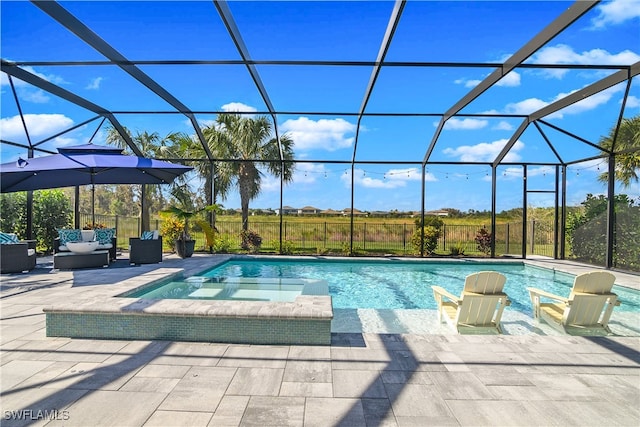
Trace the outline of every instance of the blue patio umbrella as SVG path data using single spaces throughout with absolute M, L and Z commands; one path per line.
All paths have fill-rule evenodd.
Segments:
M 141 157 L 126 155 L 122 153 L 122 149 L 115 147 L 96 145 L 90 143 L 82 145 L 57 149 L 59 154 L 27 159 L 20 159 L 16 162 L 0 164 L 0 192 L 4 193 L 85 185 L 106 184 L 162 184 L 171 183 L 177 177 L 193 169 L 192 167 Z

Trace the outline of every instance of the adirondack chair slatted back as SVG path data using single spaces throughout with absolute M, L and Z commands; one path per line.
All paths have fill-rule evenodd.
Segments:
M 487 294 L 501 293 L 506 282 L 506 277 L 500 273 L 493 271 L 483 271 L 471 274 L 466 277 L 463 292 L 465 293 L 470 292 L 472 293 Z
M 499 322 L 505 304 L 507 300 L 507 295 L 502 293 L 492 294 L 477 294 L 465 293 L 458 308 L 457 315 L 456 324 L 464 324 L 481 326 Z
M 574 293 L 601 294 L 606 294 L 610 293 L 615 281 L 615 277 L 612 273 L 604 271 L 594 271 L 576 276 L 569 299 L 573 297 Z

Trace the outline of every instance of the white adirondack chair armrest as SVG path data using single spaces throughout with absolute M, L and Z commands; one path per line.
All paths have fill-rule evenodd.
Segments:
M 459 305 L 460 301 L 459 297 L 452 294 L 443 288 L 439 286 L 432 286 L 433 291 L 435 297 L 437 301 L 440 301 L 442 297 L 445 297 L 450 300 L 457 305 Z
M 532 299 L 536 296 L 541 296 L 561 302 L 567 303 L 569 301 L 568 298 L 563 297 L 535 288 L 527 288 L 527 289 L 530 293 Z

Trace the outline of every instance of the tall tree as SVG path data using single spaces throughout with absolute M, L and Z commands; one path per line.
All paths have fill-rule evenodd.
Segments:
M 280 141 L 284 162 L 281 161 L 278 143 L 272 132 L 272 125 L 268 118 L 263 116 L 254 118 L 231 113 L 225 113 L 219 115 L 214 123 L 204 128 L 203 132 L 208 146 L 215 158 L 234 160 L 226 162 L 216 162 L 215 165 L 212 203 L 217 205 L 217 198 L 225 199 L 232 187 L 237 187 L 240 195 L 242 216 L 242 229 L 248 231 L 249 203 L 260 194 L 262 178 L 266 172 L 288 182 L 292 180 L 294 168 L 293 139 L 287 134 L 280 136 Z M 191 139 L 192 143 L 183 145 L 183 149 L 188 145 L 193 151 L 191 157 L 206 157 L 202 154 L 198 156 L 198 151 L 203 150 L 199 143 Z M 207 165 L 196 166 L 210 188 L 210 172 Z
M 616 126 L 612 127 L 608 135 L 604 136 L 600 139 L 599 144 L 602 148 L 610 151 L 613 147 L 616 153 L 623 152 L 615 156 L 616 161 L 615 170 L 615 178 L 626 188 L 639 181 L 640 165 L 640 115 L 630 118 L 626 118 L 622 120 L 616 137 Z M 605 172 L 599 176 L 599 180 L 603 182 L 608 182 L 608 172 Z M 616 141 L 614 146 L 614 136 Z
M 136 135 L 130 135 L 131 138 L 141 151 L 145 157 L 153 158 L 160 157 L 172 157 L 174 152 L 173 139 L 174 141 L 174 134 L 170 134 L 163 138 L 156 132 L 151 133 L 145 132 L 137 132 Z M 153 208 L 153 202 L 161 197 L 161 190 L 158 185 L 152 184 L 142 184 L 137 192 L 137 196 L 140 203 L 140 211 L 142 230 L 150 230 L 150 213 Z M 106 140 L 109 144 L 117 146 L 126 150 L 129 148 L 126 142 L 115 128 L 109 128 Z M 125 130 L 130 134 L 129 129 Z M 176 181 L 180 181 L 180 176 Z M 158 210 L 160 206 L 154 208 Z

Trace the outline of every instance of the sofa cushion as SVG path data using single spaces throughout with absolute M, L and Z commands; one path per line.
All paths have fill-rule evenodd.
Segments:
M 99 243 L 101 245 L 111 245 L 111 241 L 112 239 L 115 235 L 115 229 L 111 228 L 104 228 L 100 229 L 96 229 L 95 232 L 95 238 Z
M 82 237 L 81 230 L 77 229 L 59 229 L 58 232 L 60 240 L 60 246 L 65 246 L 69 242 L 73 242 L 82 241 Z
M 0 244 L 11 244 L 18 243 L 19 241 L 16 234 L 14 233 L 8 233 L 0 232 Z

